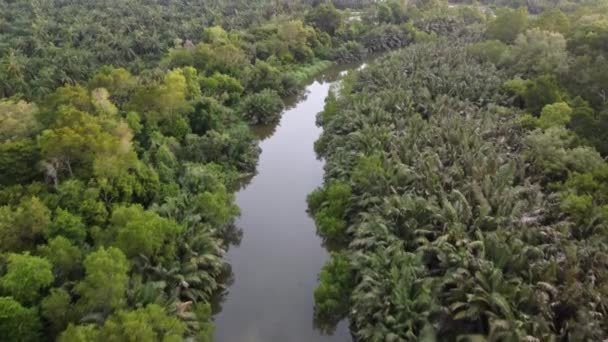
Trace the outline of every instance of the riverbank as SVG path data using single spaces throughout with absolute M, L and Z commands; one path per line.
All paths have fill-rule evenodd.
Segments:
M 318 75 L 306 88 L 304 95 L 292 100 L 277 126 L 258 127 L 257 131 L 261 136 L 261 151 L 256 175 L 236 195 L 236 202 L 242 212 L 235 225 L 244 231 L 240 244 L 230 248 L 226 256 L 232 267 L 234 282 L 225 295 L 221 312 L 215 316 L 217 342 L 243 341 L 350 341 L 350 335 L 346 322 L 339 325 L 333 335 L 328 336 L 314 328 L 314 307 L 313 292 L 318 282 L 316 276 L 329 256 L 315 230 L 314 223 L 307 213 L 306 195 L 323 183 L 323 162 L 317 158 L 313 146 L 322 131 L 315 123 L 316 114 L 322 110 L 331 85 L 338 79 L 343 68 L 333 67 Z

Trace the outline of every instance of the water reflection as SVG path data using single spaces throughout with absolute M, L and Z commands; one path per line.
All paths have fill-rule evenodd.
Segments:
M 256 137 L 261 141 L 263 141 L 271 137 L 275 132 L 277 128 L 277 124 L 269 124 L 265 125 L 259 125 L 255 127 L 251 128 Z
M 234 276 L 231 265 L 227 264 L 226 268 L 224 273 L 218 277 L 218 282 L 222 285 L 219 290 L 215 292 L 211 298 L 211 302 L 212 314 L 215 315 L 221 312 L 223 308 L 223 304 L 226 300 L 229 293 L 228 289 L 234 284 L 235 277 Z
M 237 247 L 240 245 L 243 235 L 243 230 L 236 226 L 235 221 L 225 226 L 224 230 L 222 232 L 222 239 L 225 244 L 226 250 L 232 246 Z
M 253 130 L 260 140 L 261 153 L 256 174 L 242 179 L 238 186 L 237 201 L 242 213 L 236 222 L 235 244 L 229 248 L 227 257 L 232 267 L 226 279 L 230 287 L 217 296 L 214 304 L 217 342 L 278 341 L 282 342 L 337 341 L 351 341 L 347 323 L 342 321 L 337 327 L 315 319 L 313 293 L 317 283 L 317 275 L 328 257 L 326 246 L 317 235 L 313 220 L 307 214 L 306 195 L 323 183 L 323 161 L 317 159 L 313 146 L 321 131 L 315 124 L 317 113 L 321 111 L 332 82 L 336 80 L 343 68 L 332 68 L 318 78 L 307 87 L 306 94 L 289 99 L 286 110 L 279 124 L 257 127 Z

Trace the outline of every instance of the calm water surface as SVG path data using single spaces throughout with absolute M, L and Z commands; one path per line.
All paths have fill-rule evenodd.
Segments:
M 236 224 L 244 232 L 240 245 L 231 247 L 227 257 L 232 266 L 234 282 L 224 296 L 221 312 L 215 317 L 217 342 L 308 342 L 318 341 L 346 342 L 351 340 L 346 321 L 341 323 L 331 337 L 323 334 L 313 327 L 313 293 L 318 281 L 318 273 L 329 256 L 316 232 L 314 221 L 307 215 L 306 195 L 323 183 L 323 162 L 317 159 L 312 145 L 322 131 L 315 124 L 316 114 L 322 110 L 332 81 L 335 72 L 315 81 L 307 87 L 305 97 L 297 100 L 293 106 L 285 111 L 277 128 L 264 130 L 260 135 L 267 137 L 259 144 L 262 149 L 256 175 L 237 195 L 237 203 L 242 212 Z

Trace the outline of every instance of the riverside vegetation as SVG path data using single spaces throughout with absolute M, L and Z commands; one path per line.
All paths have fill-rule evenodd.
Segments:
M 332 63 L 355 62 L 375 53 L 409 46 L 346 78 L 318 117 L 324 132 L 315 149 L 326 161 L 326 185 L 309 196 L 309 205 L 321 235 L 337 249 L 321 273 L 315 296 L 317 317 L 331 323 L 349 317 L 354 339 L 368 341 L 484 339 L 491 340 L 603 340 L 607 334 L 606 238 L 608 170 L 604 158 L 608 152 L 607 68 L 608 6 L 602 1 L 584 3 L 558 2 L 536 8 L 508 2 L 495 9 L 464 5 L 452 8 L 439 1 L 336 1 L 332 3 L 296 1 L 104 1 L 1 1 L 0 7 L 0 335 L 5 341 L 213 340 L 211 297 L 223 290 L 228 266 L 223 256 L 235 229 L 234 189 L 242 176 L 254 173 L 259 150 L 249 125 L 278 122 L 285 97 L 298 93 L 309 77 Z
M 325 185 L 308 196 L 308 202 L 320 234 L 335 248 L 331 259 L 323 268 L 315 295 L 317 315 L 328 322 L 348 317 L 356 341 L 599 341 L 608 337 L 608 201 L 607 126 L 608 116 L 606 57 L 608 42 L 607 2 L 550 8 L 533 17 L 526 8 L 497 8 L 495 15 L 462 17 L 463 8 L 449 9 L 432 8 L 435 38 L 390 54 L 342 82 L 317 118 L 324 130 L 316 145 L 317 153 L 326 159 Z
M 338 10 L 332 5 L 266 1 L 245 2 L 153 1 L 51 1 L 11 1 L 0 4 L 0 147 L 0 334 L 3 341 L 189 340 L 206 341 L 213 339 L 211 297 L 223 290 L 228 266 L 223 258 L 230 236 L 235 236 L 234 218 L 239 212 L 232 195 L 239 179 L 254 172 L 260 148 L 248 125 L 277 122 L 284 106 L 282 98 L 297 93 L 311 75 L 343 59 L 340 51 L 365 31 L 364 23 L 347 23 L 348 10 Z M 371 47 L 356 49 L 362 59 Z

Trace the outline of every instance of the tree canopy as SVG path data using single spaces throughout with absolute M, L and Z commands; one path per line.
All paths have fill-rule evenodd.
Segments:
M 333 64 L 356 62 L 398 48 L 335 84 L 317 121 L 324 129 L 314 148 L 325 163 L 325 183 L 308 197 L 310 213 L 331 254 L 314 293 L 317 321 L 324 320 L 326 333 L 343 318 L 348 318 L 356 341 L 467 340 L 548 340 L 598 341 L 607 339 L 606 232 L 608 225 L 608 6 L 605 1 L 482 1 L 482 5 L 439 1 L 292 1 L 38 0 L 0 1 L 0 215 L 0 339 L 9 341 L 212 340 L 212 302 L 227 287 L 231 271 L 225 256 L 239 211 L 234 193 L 256 170 L 260 148 L 252 126 L 277 124 L 289 96 L 297 97 L 312 77 Z

